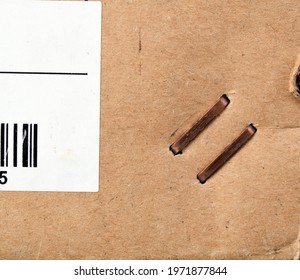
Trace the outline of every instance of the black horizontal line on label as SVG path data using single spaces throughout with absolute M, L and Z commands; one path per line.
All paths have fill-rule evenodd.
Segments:
M 78 75 L 76 76 L 83 75 L 88 75 L 88 73 L 69 72 L 27 72 L 9 71 L 0 71 L 0 74 L 10 74 L 27 75 Z

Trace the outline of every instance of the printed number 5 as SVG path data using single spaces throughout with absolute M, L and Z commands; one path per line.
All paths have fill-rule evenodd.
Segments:
M 7 171 L 0 171 L 0 184 L 3 185 L 7 183 L 8 179 L 6 175 L 7 173 Z

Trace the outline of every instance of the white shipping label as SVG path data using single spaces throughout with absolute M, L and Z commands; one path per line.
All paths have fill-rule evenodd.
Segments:
M 69 1 L 17 1 L 0 1 L 0 94 L 1 98 L 0 123 L 0 190 L 7 191 L 52 191 L 97 192 L 99 187 L 100 95 L 101 21 L 101 2 Z

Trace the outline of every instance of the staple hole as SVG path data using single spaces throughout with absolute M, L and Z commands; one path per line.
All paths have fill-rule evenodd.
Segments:
M 294 68 L 292 70 L 290 78 L 289 86 L 289 90 L 299 101 L 300 95 L 300 55 L 298 55 Z
M 295 76 L 295 89 L 300 95 L 300 68 L 298 68 L 298 71 L 296 75 Z

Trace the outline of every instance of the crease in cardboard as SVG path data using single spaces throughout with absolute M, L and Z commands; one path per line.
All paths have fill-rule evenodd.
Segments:
M 296 239 L 290 243 L 279 248 L 275 248 L 271 251 L 266 253 L 266 255 L 276 255 L 280 254 L 287 255 L 287 256 L 292 253 L 291 258 L 295 260 L 299 260 L 300 256 L 300 237 L 299 232 Z
M 263 127 L 265 126 L 260 126 L 256 124 L 253 124 L 256 126 L 262 129 L 262 128 L 267 129 L 284 129 L 282 130 L 291 129 L 299 129 L 300 127 L 300 126 L 285 126 L 287 125 L 281 126 L 267 126 Z
M 300 227 L 299 225 L 299 230 L 296 239 L 290 242 L 286 243 L 281 246 L 277 248 L 269 249 L 271 250 L 264 253 L 263 252 L 256 254 L 250 254 L 244 257 L 244 259 L 273 259 L 300 260 Z
M 299 229 L 297 238 L 295 242 L 296 243 L 295 247 L 296 245 L 296 251 L 294 256 L 294 260 L 300 260 L 300 226 L 299 224 Z

